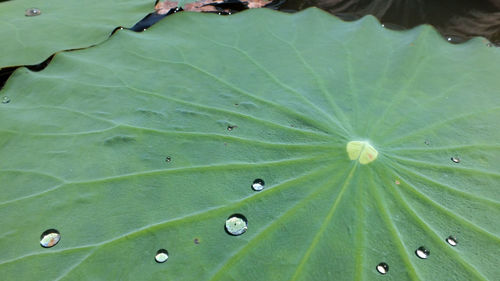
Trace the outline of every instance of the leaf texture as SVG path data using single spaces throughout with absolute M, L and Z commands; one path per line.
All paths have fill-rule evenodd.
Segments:
M 36 73 L 20 67 L 12 76 L 0 94 L 9 97 L 10 103 L 0 104 L 0 225 L 0 275 L 6 280 L 491 280 L 500 276 L 500 192 L 500 150 L 499 49 L 490 48 L 479 38 L 460 45 L 447 44 L 429 25 L 402 32 L 387 31 L 371 16 L 348 24 L 314 8 L 290 15 L 259 8 L 227 17 L 185 12 L 172 15 L 141 34 L 122 30 L 100 46 L 78 51 L 58 53 L 46 69 Z M 348 157 L 347 144 L 352 141 L 370 144 L 369 153 L 378 152 L 376 159 L 366 164 Z M 226 219 L 235 213 L 246 217 L 249 229 L 241 235 L 229 235 L 224 229 Z M 40 234 L 48 229 L 58 229 L 61 241 L 52 248 L 39 247 Z M 154 256 L 159 249 L 169 251 L 166 263 L 155 263 Z M 263 191 L 252 190 L 252 183 L 259 178 L 264 184 Z M 416 251 L 423 246 L 429 253 L 426 259 L 419 258 Z M 385 275 L 376 270 L 381 262 L 389 266 Z M 456 239 L 455 247 L 446 242 L 449 235 Z

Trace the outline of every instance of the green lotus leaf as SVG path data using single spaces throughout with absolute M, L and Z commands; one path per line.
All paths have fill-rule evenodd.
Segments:
M 130 27 L 153 10 L 154 2 L 150 0 L 113 0 L 109 1 L 89 0 L 70 1 L 64 0 L 17 0 L 0 3 L 0 49 L 2 53 L 0 57 L 0 68 L 9 66 L 38 64 L 42 62 L 54 53 L 64 50 L 89 47 L 106 40 L 111 33 L 116 27 L 123 26 Z
M 121 30 L 103 44 L 79 51 L 58 53 L 46 69 L 37 73 L 19 67 L 1 91 L 4 103 L 0 105 L 1 152 L 0 157 L 0 274 L 3 280 L 460 280 L 495 280 L 500 274 L 498 263 L 500 255 L 500 148 L 499 49 L 487 47 L 480 37 L 461 45 L 449 45 L 429 25 L 402 32 L 387 31 L 371 16 L 349 24 L 314 8 L 293 15 L 258 8 L 227 17 L 210 14 L 177 13 L 142 33 Z

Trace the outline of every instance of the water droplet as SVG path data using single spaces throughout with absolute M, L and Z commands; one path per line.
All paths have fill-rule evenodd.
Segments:
M 451 157 L 451 161 L 455 163 L 460 163 L 460 158 L 456 157 Z
M 31 17 L 33 16 L 37 16 L 41 14 L 41 13 L 40 9 L 36 8 L 28 8 L 30 9 L 26 9 L 25 14 L 25 16 Z
M 169 156 L 168 155 L 165 159 L 166 162 L 171 162 L 171 157 Z
M 379 273 L 383 275 L 387 274 L 388 270 L 389 272 L 389 267 L 387 263 L 383 262 L 382 262 L 377 265 L 376 269 Z
M 198 238 L 195 238 L 194 241 L 195 244 L 200 244 L 200 242 Z
M 167 261 L 169 256 L 168 253 L 168 251 L 164 249 L 159 249 L 161 250 L 158 250 L 155 256 L 155 259 L 157 263 L 163 263 Z
M 233 214 L 226 220 L 225 224 L 225 228 L 227 233 L 234 236 L 238 236 L 246 232 L 247 230 L 247 220 L 243 215 L 237 214 Z
M 429 140 L 425 140 L 424 143 L 426 145 L 430 145 L 430 141 Z
M 45 231 L 44 231 L 41 236 L 40 239 L 40 245 L 45 248 L 50 248 L 56 245 L 60 241 L 61 237 L 60 232 L 54 229 L 49 229 Z
M 227 128 L 228 131 L 232 131 L 234 129 L 238 127 L 235 125 L 229 125 Z
M 426 248 L 423 246 L 422 246 L 418 248 L 415 252 L 418 257 L 422 259 L 427 259 L 430 254 L 430 251 Z
M 11 100 L 10 99 L 8 96 L 4 96 L 1 98 L 1 102 L 4 104 L 10 103 Z
M 456 237 L 452 236 L 449 236 L 446 240 L 447 243 L 452 246 L 456 246 L 458 243 Z
M 489 47 L 493 47 L 493 44 L 491 43 L 487 43 L 486 46 Z
M 448 36 L 447 41 L 451 42 L 449 41 L 452 41 L 452 39 L 453 38 L 449 37 Z
M 264 189 L 265 182 L 261 179 L 255 179 L 252 185 L 252 189 L 256 191 L 260 191 Z

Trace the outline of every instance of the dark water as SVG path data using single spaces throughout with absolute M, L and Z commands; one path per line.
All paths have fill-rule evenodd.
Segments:
M 369 14 L 376 17 L 389 28 L 393 27 L 399 29 L 411 28 L 418 25 L 426 23 L 434 26 L 445 37 L 450 37 L 457 44 L 475 36 L 482 36 L 496 44 L 500 44 L 500 0 L 287 0 L 279 9 L 285 11 L 298 11 L 310 7 L 315 6 L 347 20 L 353 20 Z

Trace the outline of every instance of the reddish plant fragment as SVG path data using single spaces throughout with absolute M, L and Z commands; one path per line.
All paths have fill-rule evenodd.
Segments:
M 228 9 L 224 9 L 218 8 L 214 5 L 220 5 L 226 2 L 223 0 L 201 0 L 196 2 L 190 3 L 184 5 L 183 10 L 187 11 L 202 12 L 224 12 L 228 13 L 232 10 Z M 178 2 L 166 0 L 166 1 L 158 3 L 155 8 L 157 14 L 167 14 L 170 10 L 178 7 Z M 272 0 L 249 0 L 240 2 L 248 8 L 261 8 L 272 2 Z

